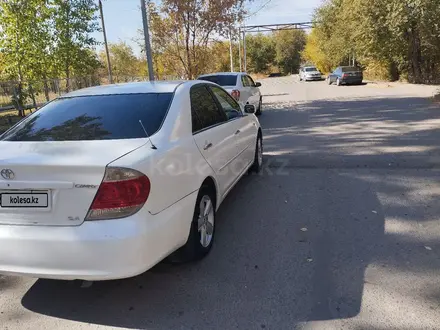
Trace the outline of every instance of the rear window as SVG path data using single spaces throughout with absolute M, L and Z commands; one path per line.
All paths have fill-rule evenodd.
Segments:
M 43 107 L 3 134 L 0 139 L 6 141 L 67 141 L 90 140 L 125 139 L 142 138 L 147 136 L 139 121 L 141 120 L 149 136 L 156 133 L 161 126 L 172 100 L 173 93 L 152 93 L 150 94 L 126 94 L 89 96 L 57 99 Z
M 306 70 L 304 71 L 308 72 L 319 71 L 314 67 L 309 67 L 304 69 Z
M 360 71 L 360 69 L 356 67 L 342 67 L 342 72 L 356 72 Z
M 212 82 L 217 84 L 221 86 L 234 86 L 237 84 L 237 80 L 238 76 L 236 75 L 210 75 L 212 76 L 208 76 L 200 77 L 199 80 L 202 80 Z

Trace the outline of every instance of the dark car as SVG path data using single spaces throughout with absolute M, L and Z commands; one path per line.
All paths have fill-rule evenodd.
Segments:
M 347 66 L 342 66 L 337 68 L 334 72 L 328 75 L 327 81 L 330 86 L 333 82 L 334 83 L 339 86 L 344 84 L 347 85 L 351 84 L 356 85 L 362 84 L 363 78 L 363 74 L 361 69 L 357 67 Z

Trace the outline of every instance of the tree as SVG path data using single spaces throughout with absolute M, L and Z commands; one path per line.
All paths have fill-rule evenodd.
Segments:
M 208 48 L 210 42 L 213 35 L 226 36 L 237 22 L 243 18 L 245 12 L 244 4 L 253 0 L 162 0 L 162 4 L 158 7 L 151 3 L 149 5 L 154 50 L 158 49 L 162 53 L 167 52 L 170 57 L 178 63 L 187 78 L 192 79 L 206 70 L 207 64 L 209 63 Z
M 305 62 L 313 63 L 321 72 L 328 73 L 332 71 L 334 65 L 329 59 L 326 55 L 321 49 L 319 45 L 319 40 L 317 34 L 317 29 L 312 29 L 311 33 L 307 37 L 307 41 L 303 52 L 302 57 Z
M 302 30 L 287 30 L 283 31 L 280 31 L 275 34 L 276 50 L 276 61 L 283 74 L 297 73 L 300 67 L 301 61 L 301 54 L 304 49 L 306 42 L 306 33 Z
M 98 66 L 98 62 L 96 56 L 92 55 L 92 51 L 97 42 L 90 34 L 99 30 L 96 13 L 98 8 L 94 0 L 52 0 L 51 4 L 54 8 L 53 21 L 55 31 L 54 38 L 55 43 L 54 56 L 57 69 L 64 74 L 67 82 L 67 92 L 70 88 L 70 79 L 73 73 L 84 73 L 84 71 L 95 70 Z
M 3 75 L 18 82 L 14 102 L 20 110 L 20 115 L 24 116 L 23 107 L 26 96 L 23 90 L 23 84 L 25 80 L 32 80 L 39 75 L 48 73 L 49 65 L 48 55 L 50 44 L 49 20 L 50 16 L 50 9 L 45 0 L 30 0 L 26 1 L 18 0 L 0 1 L 0 20 L 1 24 L 0 35 L 0 47 L 3 65 L 2 66 Z
M 248 69 L 250 72 L 259 73 L 266 72 L 269 70 L 270 66 L 274 64 L 276 56 L 276 47 L 275 40 L 271 36 L 262 34 L 257 34 L 255 35 L 250 35 L 246 37 L 247 50 L 247 54 L 249 58 L 248 63 Z
M 133 48 L 124 42 L 120 41 L 119 43 L 109 43 L 109 49 L 112 71 L 115 77 L 115 81 L 125 80 L 128 77 L 135 77 L 144 76 L 146 73 L 146 61 L 142 60 L 134 55 Z M 107 70 L 107 66 L 106 55 L 105 51 L 100 51 L 99 57 L 101 61 Z

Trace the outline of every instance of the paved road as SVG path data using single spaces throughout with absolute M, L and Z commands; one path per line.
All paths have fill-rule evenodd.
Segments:
M 296 77 L 262 80 L 266 111 L 260 120 L 265 129 L 266 164 L 263 175 L 245 177 L 231 193 L 218 214 L 217 241 L 211 255 L 200 263 L 181 266 L 162 264 L 145 274 L 129 280 L 99 283 L 82 290 L 77 283 L 26 279 L 0 276 L 0 329 L 100 329 L 108 327 L 154 329 L 427 329 L 440 328 L 440 151 L 440 108 L 426 99 L 435 90 L 430 87 L 395 85 L 370 85 L 347 87 L 328 86 L 323 82 L 299 84 Z

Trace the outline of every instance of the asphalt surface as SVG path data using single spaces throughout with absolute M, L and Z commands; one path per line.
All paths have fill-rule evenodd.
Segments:
M 98 282 L 87 288 L 81 288 L 78 282 L 52 281 L 0 276 L 0 329 L 101 329 L 106 328 L 159 329 L 440 329 L 440 323 L 440 119 L 440 107 L 429 100 L 435 88 L 426 86 L 372 84 L 346 87 L 327 86 L 324 82 L 299 83 L 297 77 L 263 79 L 264 113 L 261 118 L 265 139 L 265 167 L 262 174 L 245 177 L 230 194 L 218 213 L 215 245 L 209 257 L 198 263 L 176 266 L 163 263 L 137 278 L 120 281 Z

